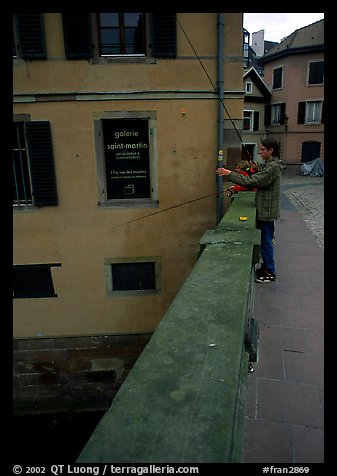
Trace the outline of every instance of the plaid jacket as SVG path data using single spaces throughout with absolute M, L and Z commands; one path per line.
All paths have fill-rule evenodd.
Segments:
M 257 188 L 255 199 L 257 214 L 256 219 L 264 221 L 273 221 L 280 217 L 280 188 L 282 164 L 279 159 L 274 157 L 260 165 L 259 172 L 247 177 L 233 171 L 227 178 L 232 182 L 241 185 Z

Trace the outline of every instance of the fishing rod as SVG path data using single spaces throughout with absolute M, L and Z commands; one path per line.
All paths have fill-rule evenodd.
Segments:
M 219 191 L 221 192 L 216 192 L 200 197 L 172 206 L 166 208 L 143 216 L 138 218 L 133 219 L 123 223 L 115 226 L 110 229 L 112 230 L 130 224 L 155 215 L 174 209 L 179 207 L 185 205 L 204 199 L 217 195 L 224 193 L 224 192 L 230 190 L 228 189 L 224 190 Z

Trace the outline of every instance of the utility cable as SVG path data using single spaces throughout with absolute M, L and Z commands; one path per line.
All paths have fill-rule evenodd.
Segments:
M 250 154 L 243 141 L 242 137 L 235 124 L 223 100 L 219 95 L 218 90 L 214 84 L 202 61 L 192 43 L 188 36 L 177 17 L 176 16 L 176 21 L 183 33 L 187 41 L 191 47 L 195 55 L 207 77 L 209 81 L 217 95 L 219 100 L 223 107 L 232 125 L 240 140 L 240 142 L 242 146 L 250 158 Z

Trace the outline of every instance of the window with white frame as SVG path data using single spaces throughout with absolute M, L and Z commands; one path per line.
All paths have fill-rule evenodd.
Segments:
M 282 104 L 276 104 L 271 106 L 271 124 L 281 124 L 282 114 Z
M 243 125 L 243 130 L 248 131 L 252 131 L 254 122 L 253 121 L 254 115 L 254 111 L 250 110 L 244 110 Z
M 245 86 L 245 92 L 248 94 L 252 94 L 252 82 L 248 81 L 246 81 Z
M 133 206 L 143 202 L 155 206 L 158 200 L 157 185 L 155 134 L 156 136 L 156 115 L 154 111 L 141 112 L 137 111 L 134 112 L 109 112 L 97 113 L 94 118 L 99 192 L 99 205 Z
M 249 110 L 244 110 L 243 115 L 243 130 L 246 131 L 255 131 L 259 130 L 259 111 Z
M 322 101 L 308 101 L 306 104 L 306 117 L 305 122 L 309 124 L 316 124 L 321 123 L 322 113 Z

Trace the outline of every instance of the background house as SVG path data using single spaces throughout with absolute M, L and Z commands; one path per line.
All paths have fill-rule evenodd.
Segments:
M 218 206 L 215 170 L 221 142 L 225 161 L 240 155 L 241 144 L 232 124 L 241 130 L 244 92 L 242 85 L 242 13 L 163 13 L 15 13 L 13 17 L 13 120 L 14 300 L 15 407 L 17 411 L 40 411 L 49 406 L 69 408 L 74 405 L 106 407 L 120 382 L 150 337 L 196 261 L 198 241 L 207 229 L 216 226 Z M 217 87 L 219 63 L 226 111 L 219 123 L 219 101 Z M 217 15 L 223 15 L 221 34 Z M 209 76 L 201 68 L 200 59 Z M 222 59 L 218 61 L 220 46 Z M 40 391 L 48 383 L 48 390 Z
M 264 39 L 264 30 L 260 30 L 257 32 L 252 33 L 252 34 L 245 29 L 243 29 L 243 34 L 244 36 L 243 41 L 244 68 L 247 69 L 253 66 L 262 78 L 264 74 L 263 66 L 258 59 L 279 43 L 268 41 Z M 251 45 L 250 44 L 250 38 L 252 38 Z
M 259 147 L 261 139 L 266 136 L 265 115 L 265 110 L 271 99 L 271 92 L 261 76 L 258 73 L 254 67 L 251 67 L 244 72 L 243 76 L 244 88 L 245 92 L 243 117 L 242 138 L 245 150 L 249 153 L 252 159 L 258 162 L 262 160 L 259 154 Z
M 301 164 L 318 158 L 324 161 L 324 19 L 303 28 L 296 30 L 258 60 L 264 67 L 264 80 L 272 92 L 270 104 L 266 110 L 266 129 L 269 134 L 278 138 L 281 144 L 281 156 L 288 167 L 297 173 Z

